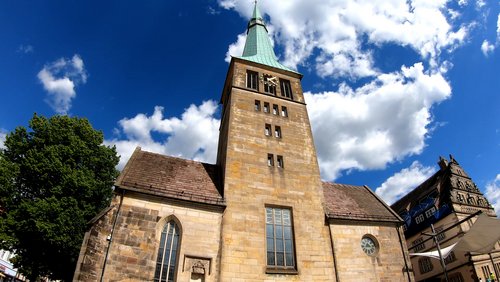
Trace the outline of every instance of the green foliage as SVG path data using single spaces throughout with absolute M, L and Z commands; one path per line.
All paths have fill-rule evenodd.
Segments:
M 31 131 L 23 127 L 18 127 L 6 137 L 4 150 L 0 152 L 0 248 L 16 251 L 15 265 L 23 273 L 32 279 L 39 276 L 45 276 L 55 279 L 70 281 L 74 272 L 87 222 L 110 203 L 113 182 L 119 173 L 115 168 L 119 160 L 115 148 L 103 145 L 103 134 L 93 129 L 88 120 L 66 116 L 42 117 L 35 114 L 30 122 Z

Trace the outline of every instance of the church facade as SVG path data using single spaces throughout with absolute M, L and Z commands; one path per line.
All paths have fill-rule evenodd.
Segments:
M 302 75 L 278 62 L 271 45 L 264 22 L 256 5 L 248 27 L 246 44 L 242 57 L 232 57 L 221 96 L 222 112 L 217 160 L 215 165 L 161 155 L 136 149 L 115 184 L 115 195 L 111 205 L 92 220 L 85 236 L 74 277 L 74 281 L 414 281 L 402 228 L 403 220 L 367 187 L 329 183 L 321 180 L 311 128 L 301 85 Z

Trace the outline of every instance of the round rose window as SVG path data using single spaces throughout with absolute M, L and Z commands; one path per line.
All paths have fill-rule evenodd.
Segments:
M 375 239 L 367 236 L 364 236 L 361 241 L 361 247 L 364 252 L 368 255 L 371 256 L 376 254 L 377 252 L 378 247 L 376 242 Z

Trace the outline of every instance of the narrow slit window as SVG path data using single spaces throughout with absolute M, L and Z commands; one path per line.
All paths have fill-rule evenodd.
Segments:
M 284 168 L 284 163 L 283 156 L 278 155 L 277 158 L 277 167 L 282 168 Z
M 264 103 L 263 111 L 266 113 L 269 113 L 270 111 L 270 107 L 269 103 L 265 102 Z
M 275 115 L 279 115 L 279 109 L 278 105 L 274 104 L 273 105 L 273 114 Z
M 247 88 L 258 90 L 258 73 L 253 71 L 247 70 L 247 84 L 246 82 Z
M 277 138 L 281 138 L 282 136 L 281 131 L 281 127 L 279 126 L 275 126 L 275 130 L 274 134 L 275 132 L 275 137 Z
M 275 166 L 274 165 L 274 158 L 273 154 L 268 154 L 267 157 L 267 163 L 269 167 Z
M 260 111 L 261 109 L 261 102 L 259 100 L 255 100 L 255 108 L 254 106 L 255 111 Z
M 288 117 L 288 114 L 287 107 L 283 106 L 281 108 L 281 115 L 284 117 Z
M 271 125 L 269 124 L 265 124 L 265 135 L 267 136 L 271 136 Z

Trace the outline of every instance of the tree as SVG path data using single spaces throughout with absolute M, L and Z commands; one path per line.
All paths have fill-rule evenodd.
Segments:
M 35 114 L 29 124 L 30 130 L 23 127 L 18 127 L 6 137 L 4 150 L 0 150 L 0 248 L 15 251 L 14 265 L 32 281 L 41 276 L 68 281 L 72 279 L 86 227 L 86 223 L 100 211 L 109 205 L 112 194 L 112 185 L 119 172 L 115 168 L 119 160 L 115 148 L 103 145 L 103 132 L 94 130 L 87 119 L 64 116 L 57 116 L 46 118 Z

